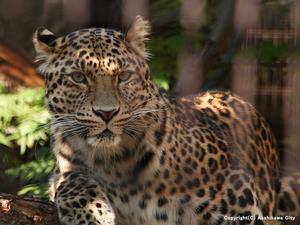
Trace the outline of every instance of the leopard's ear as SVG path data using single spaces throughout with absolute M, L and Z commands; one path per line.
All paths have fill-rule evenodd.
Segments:
M 138 54 L 143 57 L 143 58 L 148 59 L 150 55 L 146 48 L 145 47 L 145 41 L 149 40 L 148 35 L 149 37 L 150 31 L 150 25 L 148 21 L 143 19 L 141 16 L 137 16 L 134 21 L 132 25 L 130 27 L 126 35 L 126 40 L 130 45 L 136 52 Z
M 35 49 L 38 55 L 39 54 L 47 54 L 52 53 L 56 46 L 56 41 L 57 37 L 50 31 L 43 27 L 39 27 L 35 32 L 33 37 L 33 41 Z

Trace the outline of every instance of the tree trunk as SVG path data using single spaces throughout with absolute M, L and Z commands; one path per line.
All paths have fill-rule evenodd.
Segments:
M 56 225 L 60 225 L 55 205 L 51 202 L 44 200 L 36 198 L 25 198 L 4 193 L 0 193 L 0 225 Z
M 238 41 L 238 36 L 234 38 L 233 19 L 235 4 L 235 0 L 222 0 L 217 4 L 218 8 L 217 13 L 214 12 L 215 15 L 206 15 L 206 17 L 215 17 L 215 22 L 211 26 L 210 32 L 206 35 L 205 39 L 198 34 L 203 31 L 199 28 L 203 25 L 201 22 L 203 15 L 201 9 L 209 8 L 216 7 L 213 1 L 210 6 L 201 6 L 195 7 L 193 3 L 185 7 L 199 8 L 198 9 L 200 13 L 192 13 L 187 9 L 183 10 L 187 13 L 181 13 L 182 18 L 180 23 L 184 26 L 192 26 L 193 28 L 186 34 L 191 34 L 191 30 L 194 35 L 186 35 L 186 40 L 185 51 L 191 49 L 184 57 L 183 63 L 181 63 L 177 80 L 174 91 L 175 94 L 181 96 L 198 93 L 202 89 L 210 89 L 218 87 L 218 84 L 226 78 L 230 69 L 230 63 L 236 49 Z M 189 19 L 186 15 L 200 17 L 197 19 L 191 18 Z M 194 66 L 196 70 L 189 69 Z M 193 0 L 187 0 L 185 1 L 193 2 Z M 197 41 L 197 35 L 199 36 Z

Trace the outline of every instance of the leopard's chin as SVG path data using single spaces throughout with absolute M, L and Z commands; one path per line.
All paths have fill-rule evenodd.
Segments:
M 119 144 L 121 142 L 121 138 L 120 137 L 109 130 L 105 129 L 107 130 L 105 130 L 99 134 L 88 137 L 87 140 L 88 145 L 96 149 L 105 149 L 107 150 L 111 148 L 116 148 Z

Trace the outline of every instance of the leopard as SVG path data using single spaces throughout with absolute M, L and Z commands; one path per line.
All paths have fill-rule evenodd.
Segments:
M 300 186 L 293 177 L 283 176 L 280 171 L 279 152 L 273 133 L 266 121 L 251 104 L 229 91 L 211 90 L 190 96 L 174 97 L 159 88 L 150 77 L 150 68 L 148 63 L 151 55 L 146 47 L 150 32 L 150 22 L 137 15 L 126 33 L 106 28 L 93 28 L 81 29 L 59 37 L 44 27 L 38 28 L 34 34 L 33 41 L 37 55 L 36 60 L 40 72 L 45 78 L 45 101 L 51 116 L 50 132 L 52 149 L 56 162 L 49 184 L 49 195 L 51 200 L 55 202 L 61 224 L 66 225 L 237 225 L 247 224 L 256 225 L 299 224 Z

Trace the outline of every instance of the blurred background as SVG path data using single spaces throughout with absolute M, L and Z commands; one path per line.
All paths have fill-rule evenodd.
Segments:
M 0 0 L 0 192 L 45 196 L 46 187 L 48 176 L 54 164 L 49 148 L 49 116 L 44 104 L 44 86 L 42 76 L 37 73 L 33 64 L 34 52 L 31 38 L 37 26 L 44 26 L 59 36 L 80 28 L 93 27 L 111 27 L 125 32 L 137 14 L 150 20 L 152 27 L 151 39 L 147 45 L 153 55 L 150 61 L 152 77 L 159 86 L 175 95 L 181 96 L 209 89 L 230 89 L 255 105 L 272 127 L 278 141 L 283 174 L 300 173 L 300 16 L 300 0 L 75 0 L 41 0 L 37 1 L 11 0 Z

